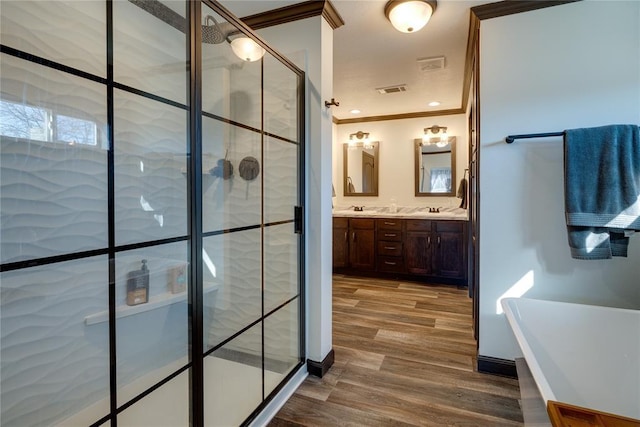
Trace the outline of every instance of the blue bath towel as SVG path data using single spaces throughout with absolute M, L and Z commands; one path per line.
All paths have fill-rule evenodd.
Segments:
M 627 256 L 628 237 L 636 231 L 640 231 L 640 128 L 636 125 L 611 125 L 601 127 L 567 130 L 564 137 L 565 195 L 566 220 L 572 257 L 579 259 L 608 259 L 614 256 Z

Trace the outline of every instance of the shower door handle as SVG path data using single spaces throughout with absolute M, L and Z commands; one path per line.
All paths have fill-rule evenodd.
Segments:
M 303 234 L 303 207 L 301 206 L 294 206 L 294 232 L 297 234 Z

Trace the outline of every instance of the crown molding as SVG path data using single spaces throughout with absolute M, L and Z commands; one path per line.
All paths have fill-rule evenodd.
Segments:
M 345 23 L 341 16 L 330 1 L 326 0 L 324 3 L 324 7 L 322 13 L 322 15 L 334 30 L 344 25 Z
M 254 30 L 283 24 L 322 15 L 333 29 L 339 28 L 345 23 L 333 5 L 329 0 L 325 0 L 319 1 L 311 0 L 248 16 L 241 18 L 244 23 Z
M 478 19 L 483 20 L 540 9 L 580 1 L 582 0 L 506 0 L 477 6 L 471 8 L 472 14 L 474 14 Z
M 465 61 L 462 95 L 461 108 L 466 109 L 469 99 L 475 59 L 476 55 L 476 48 L 479 35 L 480 19 L 472 12 L 470 12 L 470 18 Z
M 346 124 L 361 123 L 394 120 L 408 119 L 430 117 L 434 117 L 451 115 L 462 114 L 466 113 L 465 109 L 459 108 L 457 109 L 452 109 L 435 111 L 415 112 L 390 115 L 373 116 L 345 119 L 341 119 L 333 118 L 333 122 L 339 125 Z

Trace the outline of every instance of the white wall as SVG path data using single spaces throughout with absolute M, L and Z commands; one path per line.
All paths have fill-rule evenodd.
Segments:
M 526 291 L 526 297 L 640 309 L 640 236 L 631 237 L 628 258 L 597 261 L 574 260 L 570 256 L 564 219 L 562 138 L 517 141 L 512 145 L 504 144 L 504 137 L 509 134 L 548 132 L 618 123 L 640 123 L 640 1 L 583 1 L 541 10 L 483 21 L 481 25 L 481 104 L 480 297 L 480 355 L 509 359 L 517 355 L 515 341 L 503 315 L 497 315 L 496 301 L 516 284 Z
M 458 185 L 468 164 L 468 135 L 467 116 L 463 114 L 426 118 L 408 119 L 337 125 L 333 145 L 333 183 L 337 194 L 333 201 L 336 206 L 362 205 L 369 206 L 388 206 L 392 198 L 396 199 L 397 206 L 449 206 L 456 207 L 460 205 L 460 199 L 453 197 L 415 197 L 414 170 L 415 155 L 414 150 L 414 139 L 421 138 L 424 128 L 434 124 L 447 127 L 449 136 L 456 136 L 456 182 L 453 191 L 457 191 Z M 379 197 L 343 197 L 343 144 L 347 142 L 350 134 L 358 131 L 369 132 L 371 141 L 379 141 Z
M 332 348 L 332 254 L 331 179 L 332 121 L 331 110 L 324 107 L 324 100 L 331 100 L 333 89 L 333 30 L 321 15 L 258 31 L 259 35 L 265 39 L 271 46 L 295 62 L 297 66 L 306 72 L 306 147 L 306 195 L 305 238 L 306 272 L 305 276 L 307 307 L 307 358 L 316 361 L 322 361 Z

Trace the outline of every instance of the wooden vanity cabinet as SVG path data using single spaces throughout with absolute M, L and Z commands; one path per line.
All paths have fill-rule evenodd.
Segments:
M 457 283 L 466 284 L 466 258 L 465 254 L 466 242 L 464 221 L 457 221 L 406 220 L 406 247 L 405 258 L 408 273 L 416 275 L 429 276 L 440 279 L 451 279 Z
M 373 219 L 355 218 L 349 219 L 349 233 L 350 237 L 349 244 L 349 267 L 359 269 L 375 269 L 375 228 Z
M 398 273 L 405 273 L 404 252 L 404 233 L 403 220 L 397 219 L 376 219 L 377 239 L 377 270 L 381 272 Z
M 344 268 L 348 266 L 349 260 L 349 218 L 335 217 L 333 219 L 333 268 Z
M 462 285 L 467 285 L 466 236 L 466 222 L 457 220 L 440 220 L 381 218 L 351 218 L 335 217 L 334 221 L 333 238 L 333 261 L 335 271 L 358 274 L 370 274 L 376 272 L 382 275 L 397 275 L 415 279 Z
M 433 251 L 434 263 L 434 274 L 439 277 L 466 280 L 466 244 L 464 223 L 459 221 L 437 221 L 435 224 L 435 246 Z
M 433 249 L 432 245 L 433 237 L 431 220 L 407 220 L 406 229 L 406 238 L 405 243 L 406 249 L 405 254 L 407 269 L 408 273 L 418 275 L 429 276 L 433 274 L 434 268 Z
M 375 220 L 368 218 L 353 218 L 333 217 L 333 269 L 348 269 L 375 270 Z

